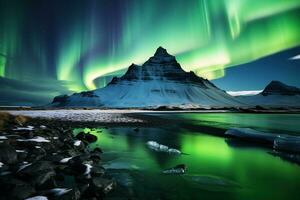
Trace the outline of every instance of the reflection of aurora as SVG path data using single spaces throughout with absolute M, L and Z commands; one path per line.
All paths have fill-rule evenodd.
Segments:
M 75 1 L 71 5 L 57 1 L 51 2 L 51 6 L 42 1 L 31 3 L 18 1 L 0 0 L 0 75 L 9 78 L 20 80 L 24 80 L 31 76 L 47 77 L 70 82 L 68 89 L 76 91 L 87 89 L 93 89 L 97 86 L 103 86 L 110 80 L 111 76 L 122 74 L 127 67 L 133 62 L 139 64 L 143 63 L 155 50 L 159 45 L 167 48 L 169 52 L 175 55 L 185 70 L 193 70 L 199 75 L 212 79 L 225 76 L 224 68 L 247 62 L 290 48 L 300 45 L 300 27 L 299 22 L 300 4 L 299 0 L 218 0 L 214 1 L 204 0 L 185 1 L 181 0 L 160 0 L 142 1 L 138 0 L 124 1 Z

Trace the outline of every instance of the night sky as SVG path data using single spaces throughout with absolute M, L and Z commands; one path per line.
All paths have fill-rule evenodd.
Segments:
M 277 80 L 300 87 L 300 59 L 290 59 L 300 54 L 300 0 L 294 0 L 0 0 L 0 105 L 37 105 L 47 103 L 56 95 L 93 89 L 105 86 L 112 76 L 123 74 L 131 63 L 141 64 L 154 54 L 157 47 L 162 46 L 167 49 L 169 53 L 175 55 L 178 61 L 186 71 L 193 71 L 200 76 L 210 79 L 222 89 L 234 91 L 241 90 L 259 90 L 272 80 Z

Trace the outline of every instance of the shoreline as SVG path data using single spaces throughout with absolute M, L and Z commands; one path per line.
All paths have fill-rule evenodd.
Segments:
M 98 138 L 90 133 L 79 132 L 76 136 L 73 132 L 74 127 L 61 121 L 53 120 L 39 120 L 18 115 L 14 116 L 0 112 L 0 171 L 0 185 L 2 189 L 0 192 L 1 199 L 22 199 L 42 197 L 45 199 L 88 199 L 93 198 L 102 199 L 117 186 L 115 182 L 102 166 L 101 158 L 102 150 L 99 148 L 91 149 L 87 146 Z

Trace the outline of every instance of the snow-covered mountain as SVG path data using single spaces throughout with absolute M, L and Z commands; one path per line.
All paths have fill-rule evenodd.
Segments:
M 240 100 L 250 105 L 254 106 L 258 105 L 262 106 L 277 107 L 300 107 L 300 89 L 296 87 L 287 85 L 281 82 L 277 81 L 271 81 L 265 88 L 262 92 L 256 95 L 250 96 L 242 96 L 236 97 Z
M 170 55 L 164 48 L 160 47 L 156 50 L 155 55 L 150 58 L 141 66 L 133 64 L 129 67 L 127 72 L 121 77 L 114 77 L 110 83 L 106 87 L 90 91 L 78 93 L 69 96 L 65 95 L 55 97 L 51 105 L 62 107 L 96 107 L 119 108 L 132 108 L 153 107 L 166 106 L 171 107 L 173 106 L 185 108 L 190 107 L 214 107 L 237 106 L 244 105 L 242 103 L 218 88 L 209 81 L 198 76 L 191 72 L 185 72 L 176 60 L 174 56 Z

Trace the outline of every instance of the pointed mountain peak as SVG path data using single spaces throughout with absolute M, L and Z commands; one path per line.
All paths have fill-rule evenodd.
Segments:
M 167 50 L 164 48 L 160 46 L 161 47 L 158 47 L 154 55 L 155 56 L 170 56 L 170 54 L 168 54 Z
M 175 56 L 169 54 L 166 49 L 160 46 L 156 51 L 154 55 L 155 56 L 150 57 L 143 65 L 143 66 L 148 65 L 154 65 L 158 64 L 167 65 L 173 65 L 171 64 L 179 65 L 176 60 L 175 57 Z

